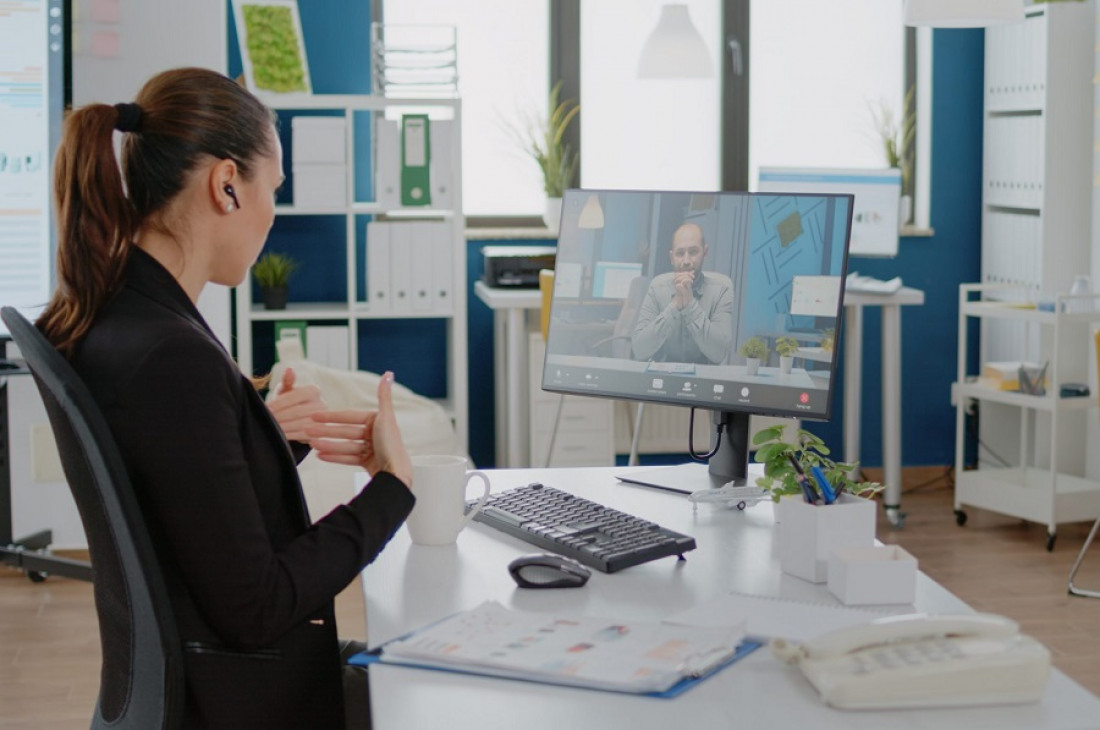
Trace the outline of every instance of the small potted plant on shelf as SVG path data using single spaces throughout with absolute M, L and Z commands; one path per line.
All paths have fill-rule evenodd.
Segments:
M 562 84 L 559 80 L 551 90 L 548 99 L 548 113 L 546 117 L 537 119 L 528 114 L 525 119 L 525 129 L 512 129 L 522 147 L 535 161 L 541 170 L 547 203 L 544 221 L 548 228 L 556 233 L 559 223 L 563 191 L 574 184 L 579 162 L 579 158 L 571 146 L 563 140 L 569 126 L 579 113 L 580 108 L 574 99 L 560 99 Z
M 269 252 L 260 257 L 253 267 L 253 275 L 261 288 L 265 308 L 274 310 L 286 308 L 289 279 L 299 265 L 292 257 L 276 252 Z
M 798 341 L 791 337 L 781 337 L 777 339 L 775 347 L 780 356 L 780 372 L 784 374 L 790 373 L 795 355 L 799 349 Z
M 821 347 L 823 351 L 830 352 L 833 350 L 835 343 L 835 328 L 830 327 L 822 330 L 821 337 Z
M 742 343 L 738 353 L 746 358 L 746 367 L 747 375 L 751 376 L 756 375 L 761 363 L 768 357 L 768 349 L 764 340 L 759 337 L 752 337 Z

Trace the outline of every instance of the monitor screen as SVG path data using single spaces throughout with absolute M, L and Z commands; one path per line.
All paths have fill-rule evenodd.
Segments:
M 749 413 L 824 420 L 832 413 L 839 330 L 853 208 L 852 194 L 732 193 L 568 190 L 564 195 L 542 386 L 549 391 L 698 407 L 718 412 L 725 427 L 747 430 Z M 579 213 L 594 197 L 603 211 L 602 225 L 591 225 Z M 735 463 L 719 468 L 744 477 L 747 445 L 736 445 Z
M 52 291 L 52 259 L 55 248 L 50 183 L 53 155 L 58 143 L 67 92 L 67 22 L 64 0 L 10 0 L 0 14 L 0 141 L 0 251 L 0 305 L 15 307 L 32 319 L 42 310 Z M 7 333 L 0 322 L 0 335 Z

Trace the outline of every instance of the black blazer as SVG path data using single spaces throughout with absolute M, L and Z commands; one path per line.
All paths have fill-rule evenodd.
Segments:
M 124 457 L 163 568 L 177 618 L 185 659 L 187 728 L 343 728 L 342 678 L 332 600 L 380 551 L 410 512 L 414 500 L 408 489 L 392 475 L 380 472 L 358 496 L 311 525 L 296 469 L 296 458 L 265 404 L 212 333 L 174 278 L 149 255 L 133 246 L 122 290 L 106 305 L 74 353 L 73 364 L 99 404 Z

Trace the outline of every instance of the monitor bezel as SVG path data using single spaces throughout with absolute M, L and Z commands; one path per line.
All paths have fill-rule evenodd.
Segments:
M 566 190 L 563 195 L 562 218 L 558 231 L 564 231 L 565 218 L 569 209 L 565 202 L 571 197 L 623 193 L 660 195 L 658 194 L 733 196 L 753 198 L 764 197 L 801 197 L 847 199 L 843 255 L 839 272 L 840 285 L 834 331 L 834 345 L 829 363 L 830 381 L 827 389 L 824 409 L 815 411 L 703 401 L 686 401 L 675 396 L 660 396 L 636 391 L 627 393 L 598 391 L 560 386 L 547 382 L 553 355 L 549 343 L 555 322 L 554 309 L 558 298 L 552 294 L 550 300 L 549 328 L 547 332 L 547 344 L 543 359 L 542 389 L 547 392 L 565 395 L 581 395 L 591 397 L 701 409 L 722 413 L 756 415 L 768 417 L 791 418 L 813 421 L 829 421 L 835 408 L 840 348 L 843 333 L 845 282 L 850 254 L 849 249 L 854 207 L 854 195 L 846 193 L 714 191 L 601 189 L 579 188 Z M 708 380 L 707 383 L 735 383 L 743 386 L 744 381 L 729 380 L 723 381 Z M 688 379 L 688 377 L 671 374 L 665 377 Z M 608 367 L 607 371 L 622 372 Z M 693 375 L 690 379 L 701 380 Z

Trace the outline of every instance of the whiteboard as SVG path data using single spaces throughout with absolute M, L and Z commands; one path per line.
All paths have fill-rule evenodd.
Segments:
M 901 171 L 895 168 L 877 169 L 803 168 L 760 167 L 758 188 L 760 192 L 827 193 L 847 193 L 855 195 L 849 254 L 853 256 L 892 257 L 898 254 L 899 206 L 901 190 Z

